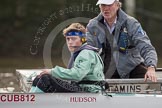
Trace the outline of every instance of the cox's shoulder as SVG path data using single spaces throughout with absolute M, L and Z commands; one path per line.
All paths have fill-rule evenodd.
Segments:
M 80 53 L 94 53 L 94 51 L 92 50 L 87 49 L 83 49 Z

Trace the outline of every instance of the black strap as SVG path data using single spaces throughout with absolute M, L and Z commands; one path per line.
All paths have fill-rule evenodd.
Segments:
M 102 89 L 104 85 L 105 89 L 108 89 L 109 88 L 109 84 L 105 81 L 91 81 L 86 80 L 78 82 L 78 84 L 89 84 L 101 86 Z
M 112 95 L 109 95 L 106 91 L 108 88 L 109 90 L 109 84 L 105 81 L 84 81 L 86 80 L 78 82 L 78 84 L 91 84 L 100 86 L 102 90 L 102 94 L 105 93 L 107 97 L 108 96 L 112 97 Z

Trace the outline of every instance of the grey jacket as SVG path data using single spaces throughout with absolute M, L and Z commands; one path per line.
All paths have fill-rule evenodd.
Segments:
M 149 38 L 146 33 L 142 28 L 139 22 L 134 18 L 128 15 L 123 11 L 119 9 L 117 18 L 117 22 L 115 26 L 115 30 L 114 30 L 113 34 L 110 34 L 108 29 L 107 28 L 104 24 L 104 19 L 102 15 L 103 14 L 100 14 L 95 18 L 91 20 L 87 26 L 87 43 L 93 46 L 97 47 L 101 49 L 101 56 L 104 62 L 105 69 L 104 71 L 106 75 L 106 78 L 110 78 L 114 71 L 117 69 L 118 72 L 121 78 L 128 78 L 130 73 L 135 67 L 141 63 L 144 63 L 147 67 L 151 65 L 155 66 L 156 68 L 157 64 L 157 54 L 154 47 L 152 45 Z

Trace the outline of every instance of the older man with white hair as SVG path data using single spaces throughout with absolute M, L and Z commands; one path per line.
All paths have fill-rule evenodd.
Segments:
M 152 45 L 149 38 L 146 33 L 142 28 L 141 24 L 134 18 L 126 14 L 121 8 L 121 2 L 118 0 L 98 0 L 97 4 L 95 5 L 99 5 L 100 10 L 101 12 L 98 16 L 91 20 L 87 26 L 87 40 L 88 44 L 92 45 L 101 49 L 101 55 L 104 62 L 104 71 L 106 78 L 144 78 L 145 80 L 149 79 L 154 82 L 156 82 L 157 78 L 156 76 L 155 69 L 157 65 L 157 54 L 154 47 Z

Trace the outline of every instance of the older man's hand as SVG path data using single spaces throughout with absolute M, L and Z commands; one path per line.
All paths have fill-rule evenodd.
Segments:
M 147 81 L 147 79 L 151 80 L 153 82 L 157 82 L 157 78 L 156 74 L 155 69 L 154 67 L 148 67 L 147 71 L 144 78 L 144 81 Z

